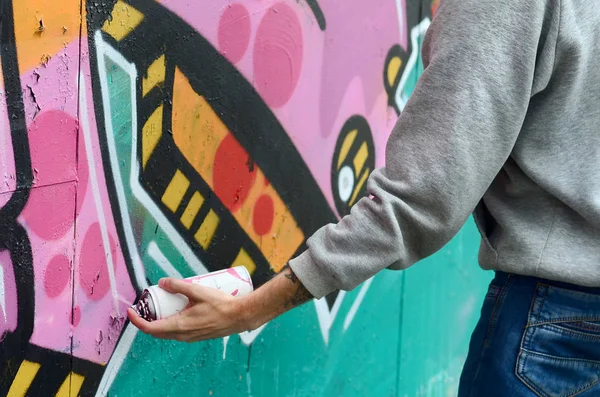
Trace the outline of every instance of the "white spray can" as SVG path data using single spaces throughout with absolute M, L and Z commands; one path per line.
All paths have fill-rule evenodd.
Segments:
M 153 285 L 144 290 L 138 302 L 132 307 L 136 313 L 147 321 L 153 321 L 165 318 L 175 314 L 186 308 L 189 302 L 188 298 L 181 294 L 174 294 L 166 291 L 156 285 Z M 236 297 L 244 296 L 253 292 L 253 286 L 250 274 L 245 267 L 239 266 L 192 277 L 184 279 L 183 281 L 217 289 Z

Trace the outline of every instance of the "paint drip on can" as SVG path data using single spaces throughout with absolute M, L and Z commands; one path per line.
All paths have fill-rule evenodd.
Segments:
M 157 285 L 153 285 L 144 290 L 140 298 L 136 304 L 132 306 L 133 310 L 141 317 L 148 321 L 153 321 L 165 318 L 180 312 L 188 306 L 189 301 L 187 297 L 181 294 L 175 294 L 165 291 Z M 236 297 L 244 296 L 249 294 L 254 290 L 250 274 L 245 267 L 239 266 L 192 277 L 182 280 L 187 282 L 217 289 Z

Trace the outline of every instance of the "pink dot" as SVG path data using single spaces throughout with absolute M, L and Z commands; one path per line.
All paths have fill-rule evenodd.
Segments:
M 32 165 L 35 177 L 38 185 L 43 185 L 71 180 L 76 173 L 77 161 L 76 147 L 78 127 L 77 119 L 64 112 L 57 110 L 51 110 L 40 113 L 31 124 L 28 129 Z
M 98 223 L 94 223 L 90 227 L 87 232 L 82 243 L 78 266 L 79 278 L 80 283 L 88 299 L 96 301 L 102 299 L 110 289 L 110 283 L 107 262 L 107 254 L 103 242 L 100 227 Z M 116 248 L 112 236 L 109 236 L 110 244 L 110 256 L 113 260 L 113 267 Z
M 68 285 L 70 277 L 70 261 L 65 255 L 57 255 L 52 258 L 49 263 L 44 274 L 44 287 L 47 295 L 51 298 L 59 296 Z
M 28 228 L 42 238 L 46 240 L 56 240 L 61 238 L 74 225 L 74 217 L 73 210 L 75 203 L 75 186 L 71 184 L 60 184 L 57 185 L 37 187 L 32 189 L 26 206 L 22 214 L 27 223 Z
M 303 54 L 303 45 L 302 30 L 297 16 L 293 9 L 283 3 L 278 3 L 268 10 L 260 23 L 256 35 L 253 58 L 254 76 L 256 88 L 267 104 L 273 107 L 279 107 L 285 104 L 290 98 L 295 88 L 300 74 Z
M 77 307 L 74 307 L 72 317 L 72 325 L 76 327 L 77 327 L 80 321 L 81 317 L 81 310 L 79 306 L 75 306 Z
M 243 56 L 247 49 L 250 40 L 251 26 L 249 14 L 245 7 L 240 4 L 230 4 L 223 13 L 219 22 L 218 31 L 218 45 L 221 53 L 232 63 L 237 63 Z
M 270 196 L 263 194 L 257 201 L 254 207 L 253 216 L 253 226 L 256 233 L 261 236 L 267 234 L 271 229 L 273 224 L 274 216 L 274 204 L 272 199 Z

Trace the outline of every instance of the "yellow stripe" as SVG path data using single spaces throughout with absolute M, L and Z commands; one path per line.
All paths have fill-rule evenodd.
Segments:
M 165 58 L 164 54 L 154 61 L 150 66 L 147 71 L 147 77 L 144 77 L 142 83 L 143 96 L 146 96 L 154 87 L 163 82 L 164 82 L 166 73 Z
M 203 222 L 194 236 L 197 242 L 201 245 L 204 250 L 207 250 L 219 224 L 220 221 L 218 215 L 212 210 L 210 210 Z
M 183 225 L 188 229 L 191 227 L 194 220 L 199 210 L 204 202 L 204 198 L 199 192 L 195 192 L 189 202 L 180 219 Z
M 9 391 L 6 397 L 21 397 L 25 395 L 40 368 L 40 364 L 24 360 L 22 363 L 17 373 Z
M 142 166 L 144 169 L 149 159 L 149 158 L 155 149 L 162 135 L 163 107 L 161 104 L 151 115 L 143 126 L 142 135 Z
M 368 149 L 367 143 L 365 142 L 364 141 L 354 158 L 353 162 L 355 170 L 355 174 L 358 178 L 358 176 L 362 170 L 367 159 L 369 154 Z
M 390 61 L 388 65 L 387 72 L 387 77 L 389 86 L 392 87 L 398 75 L 398 73 L 402 65 L 402 61 L 401 58 L 397 57 L 393 57 Z
M 246 251 L 242 248 L 239 252 L 231 267 L 244 266 L 248 271 L 251 275 L 253 274 L 256 269 L 256 265 Z
M 144 15 L 132 6 L 120 0 L 115 5 L 112 11 L 111 16 L 104 24 L 102 28 L 103 31 L 109 34 L 118 41 L 122 40 L 125 37 L 139 25 L 144 18 Z
M 341 166 L 345 159 L 355 139 L 358 132 L 358 130 L 354 130 L 349 133 L 348 134 L 343 143 L 341 147 L 337 166 L 338 170 L 342 167 Z
M 357 197 L 358 194 L 368 177 L 370 172 L 370 168 L 367 168 L 361 177 L 361 178 L 355 188 L 353 194 L 349 203 L 349 206 L 352 206 Z
M 71 372 L 66 378 L 59 389 L 55 396 L 58 397 L 77 397 L 84 381 L 86 378 L 81 375 Z
M 161 200 L 172 212 L 176 212 L 183 198 L 189 187 L 190 183 L 186 176 L 179 170 L 177 170 L 171 181 L 165 191 L 163 195 Z

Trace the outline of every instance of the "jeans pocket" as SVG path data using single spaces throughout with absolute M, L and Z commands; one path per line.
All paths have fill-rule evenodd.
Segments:
M 523 336 L 516 367 L 516 376 L 537 395 L 543 397 L 553 397 L 596 396 L 600 394 L 600 296 L 556 287 L 538 283 L 535 296 L 532 302 L 527 325 Z

